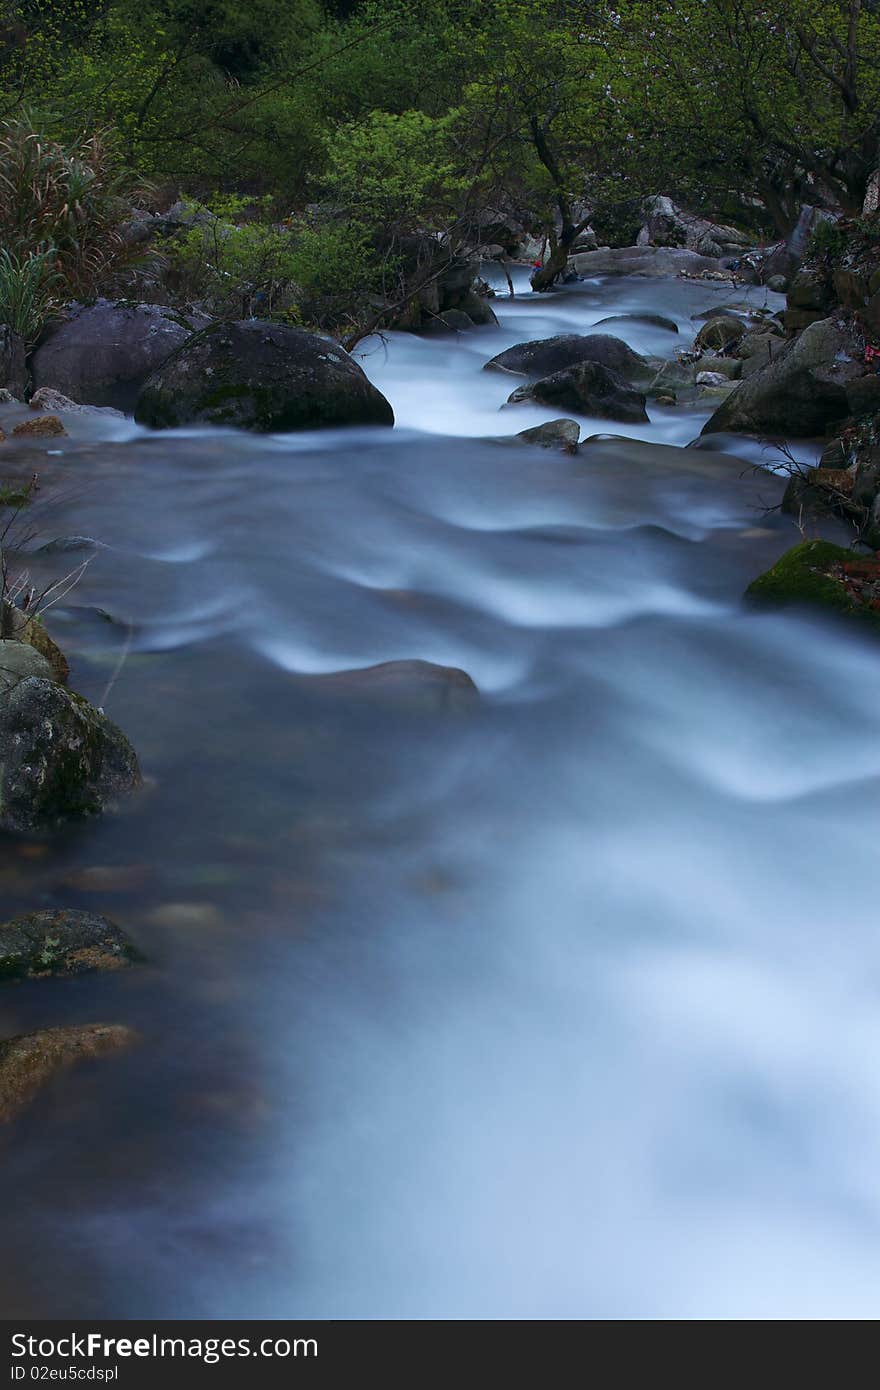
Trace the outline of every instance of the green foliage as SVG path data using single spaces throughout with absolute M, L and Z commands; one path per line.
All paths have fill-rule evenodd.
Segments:
M 379 304 L 394 299 L 398 291 L 398 263 L 393 255 L 379 253 L 363 228 L 355 223 L 340 221 L 317 227 L 300 224 L 295 230 L 296 248 L 293 257 L 296 281 L 299 287 L 299 307 L 303 322 L 314 328 L 343 337 L 367 320 Z
M 376 109 L 363 119 L 342 125 L 327 143 L 327 167 L 321 181 L 331 202 L 345 209 L 364 226 L 380 229 L 407 228 L 431 214 L 454 215 L 457 196 L 467 187 L 467 180 L 456 168 L 449 138 L 456 119 L 455 111 L 437 119 L 415 109 L 398 114 Z
M 5 323 L 29 346 L 34 344 L 56 308 L 58 301 L 54 291 L 63 279 L 56 270 L 54 253 L 51 249 L 30 253 L 19 259 L 4 246 L 0 250 L 0 323 Z
M 33 342 L 55 303 L 90 295 L 135 254 L 120 235 L 119 226 L 129 211 L 135 184 L 120 162 L 113 140 L 102 131 L 64 145 L 41 134 L 27 115 L 0 124 L 0 319 L 7 322 L 29 342 Z
M 216 318 L 270 317 L 296 318 L 296 261 L 290 228 L 252 220 L 255 214 L 268 212 L 271 200 L 218 195 L 209 206 L 192 204 L 193 225 L 174 239 L 167 248 L 167 282 L 185 302 L 202 302 Z
M 0 61 L 0 113 L 24 97 L 33 102 L 35 94 L 68 136 L 79 128 L 112 125 L 118 133 L 128 162 L 147 175 L 190 182 L 270 177 L 275 182 L 300 179 L 316 137 L 310 92 L 292 79 L 301 62 L 305 67 L 323 20 L 317 0 L 249 0 L 246 6 L 238 0 L 105 0 L 99 6 L 73 0 L 73 9 L 84 16 L 78 27 L 65 18 L 62 0 L 9 0 L 10 20 L 25 37 L 4 66 Z
M 837 263 L 843 255 L 847 247 L 847 237 L 843 228 L 836 222 L 822 220 L 817 223 L 811 234 L 807 249 L 808 257 L 826 260 L 831 264 Z

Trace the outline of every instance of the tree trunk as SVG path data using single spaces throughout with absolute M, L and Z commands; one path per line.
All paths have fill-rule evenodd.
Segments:
M 552 242 L 550 254 L 543 266 L 535 270 L 530 281 L 532 289 L 536 291 L 549 290 L 555 282 L 566 270 L 570 248 L 582 229 L 582 225 L 564 224 L 560 236 Z
M 535 151 L 553 181 L 555 192 L 555 200 L 560 214 L 561 230 L 558 237 L 551 231 L 551 250 L 545 264 L 534 272 L 531 278 L 532 289 L 538 291 L 549 290 L 566 268 L 570 249 L 578 236 L 588 224 L 584 221 L 575 223 L 569 199 L 565 189 L 562 173 L 547 138 L 547 129 L 533 116 L 530 120 L 530 128 Z

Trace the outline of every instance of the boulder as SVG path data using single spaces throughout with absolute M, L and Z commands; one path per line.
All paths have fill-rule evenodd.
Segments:
M 153 305 L 134 305 L 101 299 L 90 305 L 75 305 L 68 313 L 66 319 L 46 335 L 32 356 L 31 367 L 34 388 L 50 387 L 77 402 L 131 411 L 144 381 L 195 331 L 209 322 L 201 313 L 184 316 L 169 308 Z
M 59 414 L 102 415 L 106 417 L 124 418 L 124 413 L 112 407 L 100 407 L 79 404 L 60 392 L 50 387 L 41 387 L 30 396 L 29 405 L 32 410 L 40 410 Z
M 652 365 L 620 339 L 611 335 L 595 334 L 586 335 L 562 334 L 549 338 L 518 344 L 497 355 L 485 364 L 486 369 L 504 371 L 535 378 L 543 377 L 563 370 L 582 362 L 595 362 L 630 380 L 648 380 L 653 373 Z
M 834 292 L 825 275 L 816 268 L 804 267 L 793 278 L 787 294 L 787 307 L 791 309 L 816 311 L 824 317 L 835 304 Z
M 638 244 L 662 247 L 686 247 L 688 242 L 688 230 L 671 199 L 664 196 L 657 196 L 646 201 L 646 210 L 647 221 L 638 238 Z
M 234 426 L 265 433 L 359 424 L 393 425 L 393 408 L 352 358 L 338 344 L 308 331 L 267 321 L 253 320 L 215 324 L 186 341 L 145 384 L 136 403 L 135 420 L 157 429 L 193 423 Z
M 140 785 L 141 778 L 136 756 L 124 735 L 108 718 L 78 695 L 45 677 L 31 675 L 19 681 L 0 700 L 0 829 L 17 832 L 39 831 L 55 828 L 68 821 L 99 814 L 121 796 Z
M 441 314 L 434 320 L 425 325 L 425 331 L 441 331 L 446 330 L 458 332 L 467 330 L 474 327 L 474 322 L 463 310 L 451 309 Z
M 833 272 L 832 280 L 834 292 L 837 302 L 845 308 L 859 312 L 863 311 L 870 297 L 867 277 L 855 269 L 840 267 Z
M 592 327 L 605 327 L 612 324 L 649 326 L 665 330 L 675 334 L 679 334 L 679 328 L 676 322 L 660 314 L 647 313 L 615 314 L 597 321 Z
M 869 372 L 864 375 L 854 378 L 846 383 L 846 394 L 849 414 L 857 417 L 880 411 L 880 373 L 874 372 Z
M 33 676 L 50 681 L 54 679 L 52 669 L 46 659 L 31 646 L 23 642 L 12 640 L 0 640 L 0 700 L 23 681 Z
M 474 325 L 481 326 L 497 326 L 498 321 L 488 297 L 471 288 L 461 295 L 455 310 L 449 310 L 445 312 L 465 313 Z
M 13 437 L 29 438 L 58 437 L 67 435 L 64 425 L 56 415 L 43 415 L 20 422 L 14 426 L 12 433 Z
M 4 640 L 9 638 L 33 648 L 49 663 L 54 680 L 65 683 L 69 674 L 69 666 L 64 654 L 51 637 L 39 617 L 28 614 L 5 599 L 2 606 L 2 621 L 0 631 Z M 42 552 L 47 552 L 47 547 L 42 547 Z
M 708 349 L 719 351 L 727 350 L 735 346 L 746 332 L 746 325 L 741 319 L 732 315 L 717 315 L 709 319 L 698 332 L 694 345 L 696 350 L 701 351 Z
M 5 323 L 0 323 L 0 387 L 9 391 L 12 397 L 19 399 L 24 396 L 27 383 L 26 354 L 24 341 Z
M 646 388 L 646 394 L 653 398 L 671 396 L 675 397 L 679 392 L 691 390 L 695 385 L 695 373 L 694 364 L 682 362 L 676 359 L 671 359 L 661 365 Z
M 681 209 L 669 197 L 660 195 L 645 199 L 643 206 L 646 221 L 637 238 L 637 245 L 686 248 L 715 260 L 724 256 L 738 256 L 753 243 L 748 234 L 730 225 L 717 223 Z
M 563 417 L 517 433 L 513 438 L 524 444 L 545 448 L 561 449 L 566 452 L 576 452 L 580 435 L 580 426 L 576 421 Z
M 827 318 L 812 324 L 797 338 L 786 344 L 773 361 L 742 381 L 738 388 L 714 413 L 702 433 L 732 432 L 809 437 L 820 434 L 830 425 L 843 419 L 851 413 L 846 388 L 851 380 L 864 374 L 864 365 L 856 359 L 858 350 L 848 329 Z
M 594 416 L 625 422 L 644 423 L 649 419 L 645 407 L 645 396 L 631 387 L 624 378 L 596 361 L 582 361 L 575 365 L 517 389 L 508 399 L 508 403 L 514 404 L 523 401 L 533 401 Z
M 683 249 L 645 246 L 615 248 L 601 247 L 594 252 L 580 253 L 573 256 L 569 263 L 579 275 L 586 277 L 602 275 L 625 275 L 659 277 L 673 277 L 680 274 L 699 275 L 705 272 L 716 272 L 725 266 L 725 261 L 700 255 L 696 252 Z
M 127 1026 L 92 1023 L 46 1029 L 34 1033 L 18 1035 L 0 1042 L 0 1122 L 9 1123 L 35 1097 L 44 1086 L 75 1063 L 96 1058 L 127 1047 L 137 1040 L 137 1034 Z
M 330 673 L 307 678 L 308 688 L 326 694 L 368 702 L 413 713 L 455 713 L 471 709 L 479 698 L 478 689 L 469 675 L 459 668 L 442 666 L 422 660 L 394 660 L 367 667 Z
M 718 375 L 727 380 L 736 380 L 741 376 L 743 363 L 738 358 L 715 355 L 707 355 L 698 359 L 693 365 L 698 385 L 700 383 L 700 375 L 710 374 Z
M 25 914 L 0 924 L 0 979 L 17 979 L 50 975 L 69 975 L 98 970 L 114 970 L 128 965 L 137 959 L 137 952 L 123 931 L 107 918 L 89 912 L 72 909 L 47 909 Z
M 746 592 L 746 598 L 754 603 L 773 607 L 796 606 L 824 609 L 846 617 L 855 618 L 880 631 L 880 613 L 856 596 L 856 585 L 847 582 L 851 573 L 858 570 L 861 564 L 876 575 L 880 569 L 876 560 L 857 556 L 852 551 L 822 540 L 807 540 L 792 547 L 767 571 L 751 583 Z
M 802 268 L 793 276 L 787 294 L 787 308 L 782 317 L 787 332 L 798 332 L 827 316 L 835 306 L 836 301 L 833 286 L 824 272 L 817 268 L 808 266 Z
M 788 345 L 787 341 L 771 331 L 756 330 L 745 334 L 740 340 L 736 349 L 737 358 L 741 361 L 741 376 L 746 377 L 754 375 L 772 362 Z

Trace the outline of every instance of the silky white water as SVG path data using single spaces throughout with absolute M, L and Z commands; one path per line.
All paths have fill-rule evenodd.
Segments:
M 154 787 L 129 816 L 92 826 L 5 877 L 12 901 L 78 902 L 77 873 L 92 865 L 142 865 L 142 885 L 100 906 L 127 924 L 151 962 L 141 973 L 42 984 L 0 1000 L 2 1032 L 98 1015 L 138 1026 L 142 1047 L 73 1078 L 36 1105 L 8 1145 L 7 1309 L 61 1316 L 643 1318 L 873 1317 L 879 1292 L 880 960 L 874 913 L 880 738 L 880 648 L 857 633 L 817 618 L 755 612 L 740 601 L 747 583 L 799 537 L 790 520 L 766 510 L 782 493 L 772 456 L 753 441 L 727 441 L 739 456 L 688 448 L 707 416 L 657 409 L 643 429 L 582 420 L 583 432 L 624 435 L 566 455 L 493 441 L 551 416 L 538 407 L 500 407 L 516 381 L 482 370 L 483 361 L 517 340 L 588 329 L 607 313 L 671 313 L 683 332 L 610 325 L 640 351 L 674 353 L 696 330 L 690 315 L 732 299 L 730 286 L 614 279 L 553 295 L 497 301 L 501 327 L 435 338 L 390 337 L 362 346 L 365 369 L 395 405 L 398 428 L 262 439 L 215 430 L 152 436 L 126 423 L 74 434 L 43 468 L 42 532 L 93 536 L 104 544 L 52 629 L 72 654 L 76 687 L 96 699 L 128 633 L 131 649 L 107 708 L 132 737 Z M 307 677 L 403 657 L 463 667 L 483 694 L 475 713 L 452 721 L 324 704 Z M 157 925 L 168 902 L 210 906 L 203 925 Z

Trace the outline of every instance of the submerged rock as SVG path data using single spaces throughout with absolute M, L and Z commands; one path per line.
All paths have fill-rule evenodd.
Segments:
M 648 421 L 644 395 L 630 387 L 622 377 L 596 362 L 584 361 L 574 366 L 517 389 L 507 400 L 512 404 L 532 400 L 593 416 L 625 422 L 643 423 Z
M 537 378 L 547 376 L 583 362 L 597 363 L 617 373 L 628 380 L 648 379 L 653 372 L 652 364 L 616 336 L 601 334 L 580 335 L 572 334 L 561 334 L 550 338 L 517 344 L 492 358 L 484 367 Z
M 168 428 L 194 422 L 233 426 L 261 432 L 279 432 L 357 424 L 393 425 L 393 408 L 346 351 L 335 343 L 305 330 L 266 321 L 252 320 L 217 324 L 190 338 L 146 383 L 138 399 L 135 415 L 138 422 L 156 428 Z
M 458 712 L 471 708 L 479 699 L 479 690 L 469 675 L 459 668 L 443 666 L 422 660 L 399 660 L 381 663 L 368 667 L 336 672 L 308 678 L 307 684 L 310 689 L 342 697 L 365 699 L 378 704 L 400 707 L 414 713 L 443 713 Z
M 0 924 L 0 979 L 15 979 L 51 975 L 70 975 L 99 970 L 114 970 L 127 966 L 137 959 L 137 952 L 120 927 L 105 917 L 73 909 L 49 909 L 25 914 Z
M 519 432 L 513 438 L 525 444 L 545 448 L 560 448 L 568 452 L 576 452 L 580 435 L 580 427 L 577 421 L 563 417 Z
M 149 304 L 134 305 L 99 299 L 92 305 L 74 305 L 65 319 L 44 338 L 32 356 L 31 369 L 35 389 L 51 388 L 76 402 L 130 411 L 144 382 L 174 350 L 180 347 L 194 331 L 209 323 L 205 314 L 182 315 L 171 308 Z
M 676 322 L 660 314 L 648 313 L 629 313 L 609 316 L 598 321 L 593 326 L 597 328 L 608 326 L 612 324 L 634 324 L 654 327 L 665 330 L 677 335 L 680 331 Z
M 0 1122 L 7 1123 L 14 1119 L 48 1082 L 77 1062 L 89 1060 L 126 1048 L 137 1041 L 138 1035 L 126 1026 L 101 1023 L 63 1026 L 15 1036 L 0 1042 Z
M 55 415 L 43 415 L 16 424 L 12 430 L 13 437 L 42 437 L 65 436 L 67 433 L 60 419 Z
M 18 682 L 0 701 L 0 829 L 19 832 L 51 829 L 68 821 L 99 814 L 120 797 L 140 785 L 142 779 L 135 754 L 121 730 L 83 698 L 51 680 L 32 675 Z

